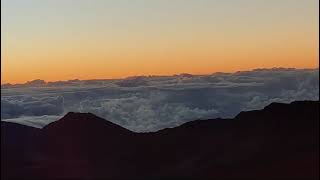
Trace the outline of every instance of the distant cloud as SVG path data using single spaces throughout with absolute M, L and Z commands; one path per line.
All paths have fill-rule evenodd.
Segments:
M 18 118 L 16 117 L 25 116 L 34 116 L 51 115 L 55 115 L 62 114 L 63 112 L 63 98 L 61 97 L 45 97 L 39 98 L 28 96 L 19 96 L 17 97 L 1 98 L 1 119 Z
M 24 121 L 37 127 L 42 126 L 63 115 L 69 111 L 86 112 L 91 112 L 120 125 L 135 131 L 153 131 L 168 127 L 176 126 L 191 120 L 221 117 L 232 117 L 241 111 L 246 110 L 260 109 L 272 102 L 289 102 L 297 100 L 319 100 L 319 69 L 290 69 L 279 68 L 275 69 L 259 69 L 234 73 L 216 73 L 209 75 L 196 75 L 184 74 L 172 76 L 144 76 L 134 77 L 118 80 L 89 80 L 83 81 L 77 80 L 46 83 L 40 80 L 32 81 L 26 84 L 2 86 L 1 105 L 1 119 L 15 119 L 20 122 Z
M 30 126 L 38 128 L 42 128 L 43 127 L 49 123 L 53 122 L 63 117 L 61 116 L 45 115 L 43 116 L 23 116 L 18 118 L 8 119 L 3 119 L 2 121 L 17 123 L 24 125 Z

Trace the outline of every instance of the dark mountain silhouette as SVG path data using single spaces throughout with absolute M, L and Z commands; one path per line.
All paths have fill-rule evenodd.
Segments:
M 223 119 L 199 120 L 186 123 L 178 127 L 165 129 L 150 133 L 135 133 L 89 113 L 69 113 L 61 119 L 48 125 L 42 129 L 38 129 L 11 123 L 1 122 L 1 178 L 54 179 L 168 179 L 319 179 L 319 101 L 301 101 L 288 104 L 273 103 L 261 110 L 242 112 L 233 119 Z
M 32 163 L 33 159 L 36 159 L 38 153 L 37 148 L 37 144 L 36 140 L 40 134 L 40 129 L 35 128 L 14 123 L 6 122 L 1 121 L 1 180 L 5 177 L 9 177 L 16 176 L 19 172 L 21 177 L 22 177 L 28 173 L 28 170 L 23 170 L 29 168 Z

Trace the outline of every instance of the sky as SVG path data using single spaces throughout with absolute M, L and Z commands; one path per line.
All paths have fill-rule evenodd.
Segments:
M 319 0 L 163 0 L 36 0 L 1 0 L 1 84 L 8 83 L 20 83 L 35 79 L 43 79 L 47 81 L 52 81 L 74 79 L 92 79 L 121 78 L 129 76 L 148 75 L 168 75 L 184 73 L 199 74 L 206 74 L 216 72 L 232 72 L 260 68 L 283 67 L 308 68 L 319 68 L 318 56 L 319 42 Z

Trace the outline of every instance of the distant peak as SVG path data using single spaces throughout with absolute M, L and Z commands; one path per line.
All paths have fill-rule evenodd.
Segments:
M 109 129 L 106 131 L 110 131 L 110 129 L 114 129 L 111 131 L 131 132 L 125 128 L 122 127 L 114 123 L 91 113 L 72 112 L 68 112 L 66 115 L 57 121 L 51 123 L 44 127 L 44 129 L 57 128 L 64 128 L 68 129 L 69 128 L 74 130 L 77 129 L 88 129 L 88 128 L 92 130 L 97 129 L 104 128 L 104 130 Z
M 61 119 L 85 119 L 98 118 L 100 117 L 97 117 L 97 116 L 91 113 L 87 113 L 75 112 L 69 112 Z
M 273 102 L 263 108 L 264 109 L 269 109 L 276 108 L 284 106 L 288 106 L 289 104 L 277 102 Z
M 290 106 L 299 105 L 303 106 L 301 105 L 316 104 L 320 102 L 318 101 L 311 101 L 308 100 L 304 101 L 294 101 L 290 103 L 286 103 L 274 102 L 271 103 L 264 108 L 264 110 L 269 109 L 278 109 L 282 107 L 290 107 L 288 106 L 292 105 Z
M 309 108 L 310 107 L 318 107 L 319 103 L 319 101 L 309 101 L 305 100 L 307 101 L 294 101 L 290 103 L 287 103 L 273 102 L 266 106 L 261 110 L 243 111 L 238 114 L 234 119 L 245 118 L 252 115 L 254 113 L 261 113 L 279 111 L 288 111 L 288 108 L 291 109 L 293 108 L 299 111 L 303 111 Z M 292 110 L 290 111 L 294 111 L 296 110 Z

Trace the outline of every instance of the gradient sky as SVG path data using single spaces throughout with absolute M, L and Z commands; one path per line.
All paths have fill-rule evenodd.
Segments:
M 39 78 L 50 81 L 73 79 L 77 78 L 84 79 L 117 78 L 138 75 L 166 75 L 184 73 L 203 74 L 221 71 L 228 72 L 258 68 L 283 67 L 310 68 L 319 67 L 318 57 L 319 7 L 319 0 L 111 0 L 1 0 L 1 83 L 19 83 Z

